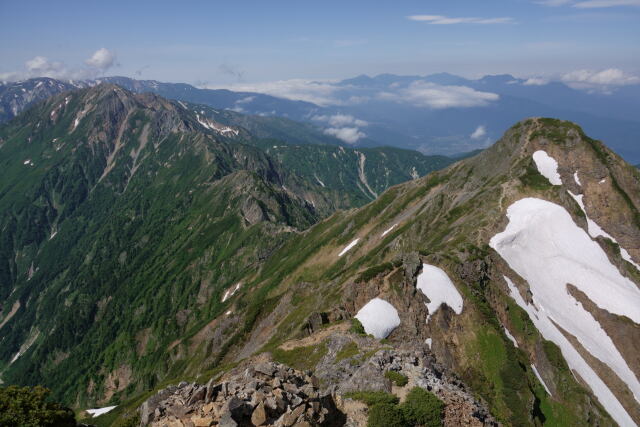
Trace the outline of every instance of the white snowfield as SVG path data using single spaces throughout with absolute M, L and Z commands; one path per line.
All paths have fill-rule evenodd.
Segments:
M 505 230 L 492 238 L 490 244 L 506 261 L 513 270 L 528 282 L 534 305 L 528 305 L 511 282 L 507 279 L 512 296 L 520 306 L 527 311 L 532 321 L 546 339 L 551 340 L 559 346 L 571 369 L 578 372 L 613 418 L 621 425 L 634 425 L 630 417 L 612 393 L 555 325 L 559 326 L 575 337 L 589 353 L 607 365 L 627 384 L 637 400 L 640 396 L 640 383 L 602 327 L 593 317 L 567 290 L 567 284 L 571 284 L 581 291 L 599 307 L 612 313 L 628 317 L 636 323 L 640 323 L 640 291 L 633 282 L 621 275 L 617 268 L 611 264 L 602 248 L 581 228 L 576 225 L 570 215 L 563 207 L 548 201 L 535 198 L 524 198 L 512 204 L 507 211 L 509 222 Z
M 586 211 L 585 206 L 583 199 L 584 195 L 578 195 L 574 194 L 570 191 L 567 191 L 570 195 L 578 204 L 584 213 L 587 220 L 588 232 L 591 237 L 595 238 L 599 236 L 607 238 L 620 246 L 620 254 L 623 259 L 629 262 L 633 265 L 640 271 L 640 265 L 634 261 L 629 253 L 626 249 L 619 245 L 615 238 L 602 229 L 596 222 L 589 218 Z
M 354 240 L 345 247 L 338 255 L 338 257 L 340 257 L 342 256 L 355 246 L 358 243 L 359 239 L 360 238 L 357 238 Z
M 549 389 L 548 387 L 539 373 L 535 365 L 531 364 L 531 367 L 534 373 L 540 382 L 543 386 L 548 395 L 552 396 L 552 394 Z
M 609 389 L 561 332 L 557 328 L 549 317 L 532 305 L 527 304 L 522 297 L 516 287 L 506 275 L 504 278 L 508 284 L 510 295 L 516 302 L 521 307 L 527 312 L 531 320 L 544 338 L 553 342 L 560 347 L 563 356 L 572 371 L 576 371 L 580 376 L 589 386 L 598 400 L 617 423 L 623 426 L 636 426 L 632 419 L 618 400 Z
M 539 150 L 534 152 L 532 156 L 535 163 L 539 172 L 549 180 L 552 185 L 562 185 L 561 178 L 557 171 L 558 165 L 557 161 L 553 158 L 548 155 L 545 150 Z
M 518 348 L 519 347 L 516 339 L 515 338 L 509 331 L 506 327 L 503 327 L 505 334 L 509 340 L 513 343 L 516 348 Z
M 381 236 L 382 237 L 383 237 L 394 229 L 398 224 L 396 224 L 398 223 L 394 224 L 389 228 L 382 233 Z
M 93 416 L 94 418 L 109 412 L 118 406 L 116 405 L 117 406 L 102 407 L 104 408 L 87 409 L 86 412 Z
M 236 287 L 231 287 L 224 292 L 221 302 L 223 302 L 223 303 L 230 298 L 240 289 L 241 285 L 241 283 L 238 283 L 234 286 Z
M 196 118 L 199 123 L 204 127 L 210 130 L 212 130 L 224 135 L 228 133 L 238 136 L 239 132 L 238 130 L 225 126 L 221 126 L 216 124 L 216 123 L 211 121 L 205 117 L 200 118 L 200 114 L 196 113 Z M 201 112 L 203 115 L 204 113 L 202 110 Z
M 401 322 L 395 307 L 388 302 L 380 298 L 374 298 L 359 310 L 355 317 L 360 321 L 364 328 L 366 333 L 372 335 L 378 339 L 386 338 L 395 328 L 399 326 Z
M 461 314 L 463 307 L 463 301 L 462 297 L 455 286 L 446 273 L 441 269 L 435 266 L 423 263 L 423 268 L 417 279 L 417 288 L 420 290 L 429 298 L 430 302 L 426 304 L 429 312 L 427 319 L 427 323 L 431 316 L 439 309 L 442 304 L 447 304 L 457 314 Z
M 574 180 L 578 186 L 580 186 L 582 185 L 578 175 L 578 171 L 575 171 L 573 176 Z

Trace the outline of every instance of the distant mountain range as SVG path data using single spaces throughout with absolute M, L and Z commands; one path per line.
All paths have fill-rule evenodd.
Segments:
M 486 147 L 498 138 L 502 129 L 525 117 L 550 116 L 577 122 L 590 134 L 605 141 L 628 161 L 635 163 L 640 162 L 640 147 L 637 143 L 640 127 L 640 85 L 632 85 L 610 93 L 589 92 L 572 88 L 560 82 L 533 82 L 508 75 L 495 75 L 472 80 L 445 73 L 426 76 L 403 76 L 384 74 L 373 77 L 364 75 L 330 84 L 331 101 L 322 105 L 253 92 L 236 92 L 224 89 L 201 89 L 183 83 L 164 83 L 151 80 L 136 80 L 125 77 L 108 77 L 93 81 L 71 83 L 40 79 L 0 85 L 0 120 L 7 120 L 35 99 L 40 99 L 54 92 L 106 82 L 114 83 L 134 92 L 152 92 L 167 98 L 265 117 L 278 117 L 311 124 L 316 130 L 317 138 L 329 143 L 358 146 L 374 146 L 385 145 L 418 150 L 424 153 L 452 155 Z

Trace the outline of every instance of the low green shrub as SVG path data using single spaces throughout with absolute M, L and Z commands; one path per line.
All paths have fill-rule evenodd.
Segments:
M 40 386 L 28 387 L 9 386 L 9 387 L 0 388 L 0 426 L 13 426 L 36 427 L 45 426 L 76 427 L 75 415 L 71 409 L 64 407 L 59 404 L 48 401 L 50 390 Z
M 379 403 L 371 406 L 369 409 L 369 413 L 367 425 L 369 427 L 403 427 L 407 426 L 403 413 L 398 405 L 387 403 Z
M 444 403 L 432 393 L 419 387 L 413 387 L 409 393 L 405 401 L 400 407 L 408 425 L 419 425 L 425 427 L 438 427 L 442 426 L 442 420 L 444 407 Z
M 363 325 L 361 323 L 357 318 L 353 317 L 351 320 L 352 327 L 351 325 L 350 332 L 352 332 L 361 335 L 367 335 Z
M 392 394 L 386 392 L 380 391 L 359 391 L 353 392 L 346 393 L 344 397 L 353 399 L 361 401 L 367 405 L 372 406 L 378 404 L 386 404 L 397 405 L 399 401 L 398 397 Z
M 339 362 L 345 359 L 350 358 L 358 354 L 360 352 L 356 343 L 352 341 L 349 342 L 349 343 L 343 346 L 337 354 L 336 357 L 336 362 Z
M 397 386 L 401 387 L 405 386 L 408 382 L 408 378 L 404 375 L 398 372 L 389 370 L 385 372 L 385 377 L 389 379 L 394 382 Z

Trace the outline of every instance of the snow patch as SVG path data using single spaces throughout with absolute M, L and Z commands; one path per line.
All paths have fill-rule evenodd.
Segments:
M 217 124 L 215 122 L 211 121 L 205 117 L 201 118 L 197 112 L 196 115 L 196 119 L 201 125 L 207 129 L 212 130 L 220 134 L 224 135 L 228 134 L 232 134 L 235 136 L 239 136 L 239 131 L 235 129 Z M 204 110 L 200 112 L 204 115 Z
M 325 184 L 319 179 L 315 173 L 314 172 L 314 176 L 318 183 L 323 187 L 325 187 Z M 272 147 L 275 148 L 277 148 L 277 146 Z
M 578 171 L 576 171 L 573 176 L 574 180 L 575 181 L 577 185 L 581 186 L 581 183 L 578 175 Z
M 356 239 L 347 245 L 338 255 L 338 257 L 340 257 L 342 256 L 351 249 L 358 243 L 359 239 L 360 238 L 356 238 Z
M 532 364 L 531 367 L 534 373 L 540 382 L 542 384 L 548 395 L 552 396 L 552 394 L 541 376 L 535 366 L 535 365 Z
M 576 371 L 580 376 L 589 386 L 598 400 L 612 417 L 615 420 L 621 425 L 626 426 L 634 426 L 635 424 L 624 408 L 609 389 L 582 357 L 562 333 L 554 324 L 550 318 L 540 310 L 524 301 L 517 288 L 509 278 L 504 276 L 508 286 L 510 294 L 517 304 L 527 312 L 532 322 L 541 333 L 545 339 L 550 340 L 560 347 L 562 354 L 572 371 Z
M 93 416 L 94 418 L 109 412 L 118 406 L 116 405 L 117 406 L 112 406 L 100 408 L 88 409 L 87 408 L 86 412 Z
M 552 185 L 562 185 L 562 182 L 560 176 L 557 171 L 558 165 L 557 161 L 553 158 L 548 155 L 545 150 L 539 150 L 534 152 L 532 156 L 538 170 L 543 176 L 547 178 Z
M 378 339 L 386 338 L 401 322 L 397 311 L 393 305 L 382 299 L 378 298 L 374 298 L 359 310 L 355 317 L 360 321 L 364 328 L 366 333 L 372 335 Z
M 223 302 L 223 303 L 230 298 L 240 289 L 241 285 L 241 283 L 238 283 L 234 286 L 236 287 L 232 287 L 226 290 L 222 298 L 221 302 Z
M 524 198 L 512 204 L 507 211 L 509 222 L 505 230 L 491 238 L 490 246 L 497 251 L 513 270 L 528 282 L 532 295 L 533 305 L 526 304 L 515 287 L 510 284 L 511 293 L 516 302 L 528 312 L 531 319 L 546 339 L 551 340 L 559 346 L 570 367 L 576 370 L 592 389 L 607 411 L 621 424 L 628 424 L 628 415 L 617 400 L 555 325 L 556 324 L 575 337 L 588 352 L 611 368 L 621 380 L 627 384 L 637 400 L 640 395 L 640 383 L 610 338 L 601 326 L 593 317 L 567 290 L 567 284 L 571 284 L 581 291 L 599 307 L 612 313 L 628 317 L 636 323 L 640 323 L 640 291 L 633 282 L 621 275 L 617 268 L 611 264 L 602 248 L 581 228 L 576 225 L 570 215 L 562 206 L 536 198 Z
M 423 269 L 417 279 L 417 287 L 429 298 L 430 302 L 426 304 L 429 312 L 427 319 L 427 323 L 431 316 L 439 309 L 442 304 L 447 304 L 457 314 L 461 314 L 463 307 L 463 299 L 455 286 L 446 273 L 441 269 L 435 266 L 427 264 L 423 264 Z
M 587 226 L 589 235 L 594 238 L 601 236 L 606 238 L 619 245 L 620 253 L 622 258 L 630 263 L 640 271 L 640 265 L 635 262 L 632 258 L 628 251 L 619 244 L 616 239 L 605 231 L 594 221 L 588 216 L 586 210 L 585 205 L 583 199 L 584 195 L 578 195 L 574 194 L 570 191 L 567 191 L 570 195 L 578 204 L 582 210 L 585 215 L 587 222 Z
M 394 224 L 389 228 L 382 233 L 381 236 L 382 237 L 383 237 L 395 228 L 398 224 L 396 224 L 398 223 Z
M 513 343 L 516 348 L 518 348 L 519 347 L 516 339 L 515 338 L 509 331 L 506 327 L 503 327 L 505 334 L 509 340 Z
M 425 341 L 425 342 L 429 347 L 430 350 L 432 347 L 432 338 L 427 338 Z

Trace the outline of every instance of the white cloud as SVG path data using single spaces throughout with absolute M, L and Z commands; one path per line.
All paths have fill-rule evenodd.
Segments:
M 481 125 L 480 124 L 470 136 L 471 139 L 475 139 L 477 140 L 483 138 L 487 134 L 485 126 Z
M 4 80 L 19 80 L 40 77 L 46 77 L 63 80 L 80 80 L 96 78 L 100 74 L 115 65 L 115 55 L 107 49 L 103 48 L 98 50 L 89 58 L 85 62 L 89 67 L 78 67 L 70 68 L 62 62 L 56 61 L 51 61 L 47 58 L 43 56 L 37 56 L 25 62 L 24 69 L 1 74 L 0 78 Z
M 340 127 L 352 125 L 358 127 L 363 127 L 368 125 L 368 122 L 356 118 L 350 115 L 342 114 L 339 113 L 331 116 L 325 115 L 317 115 L 312 117 L 312 120 L 327 122 L 331 127 Z
M 623 70 L 612 68 L 600 71 L 586 70 L 579 70 L 568 73 L 562 76 L 561 80 L 573 88 L 607 92 L 613 87 L 635 84 L 640 84 L 640 77 L 626 73 Z
M 430 24 L 439 25 L 466 24 L 505 24 L 514 23 L 513 18 L 509 17 L 482 18 L 476 17 L 448 17 L 440 15 L 411 15 L 406 18 L 410 20 L 422 22 L 426 22 Z
M 588 0 L 586 1 L 581 1 L 573 5 L 573 7 L 580 8 L 604 8 L 622 6 L 640 6 L 640 0 Z
M 540 77 L 533 77 L 529 78 L 525 81 L 522 84 L 526 86 L 542 86 L 548 84 L 549 82 L 548 80 Z
M 398 102 L 404 102 L 419 106 L 435 109 L 439 109 L 461 107 L 474 107 L 485 106 L 494 101 L 499 100 L 499 95 L 494 93 L 477 91 L 472 88 L 464 86 L 445 86 L 423 81 L 414 81 L 409 86 L 394 93 L 388 92 L 383 92 L 378 95 L 379 98 Z
M 356 127 L 348 127 L 336 128 L 332 127 L 324 130 L 325 134 L 333 136 L 349 144 L 354 144 L 360 139 L 366 137 L 366 134 L 361 131 Z
M 37 56 L 32 59 L 25 62 L 25 66 L 27 73 L 40 76 L 51 77 L 67 72 L 67 71 L 63 63 L 59 62 L 53 62 L 49 61 L 46 57 L 41 56 Z
M 578 0 L 580 1 L 572 0 L 539 0 L 534 2 L 542 5 L 554 7 L 568 5 L 575 8 L 589 9 L 594 8 L 605 8 L 625 6 L 640 6 L 640 0 Z
M 235 91 L 264 93 L 270 95 L 283 98 L 310 102 L 321 106 L 334 105 L 340 104 L 340 100 L 333 95 L 340 89 L 328 81 L 314 81 L 301 79 L 285 80 L 250 84 L 242 83 L 238 83 L 226 86 L 225 88 Z M 208 87 L 213 89 L 220 87 Z
M 540 1 L 535 1 L 535 3 L 543 5 L 548 6 L 554 7 L 561 6 L 572 3 L 572 0 L 538 0 Z
M 94 67 L 103 71 L 106 70 L 114 65 L 116 57 L 114 53 L 105 48 L 101 48 L 94 52 L 92 56 L 85 61 L 86 64 L 92 67 Z

